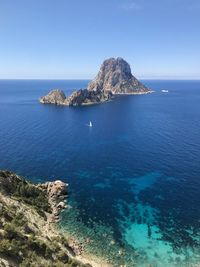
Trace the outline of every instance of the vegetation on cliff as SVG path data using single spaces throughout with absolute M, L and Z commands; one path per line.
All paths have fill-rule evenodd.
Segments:
M 66 238 L 56 230 L 53 224 L 48 221 L 48 217 L 51 211 L 46 192 L 39 187 L 27 181 L 23 178 L 13 173 L 6 171 L 0 171 L 0 266 L 25 267 L 43 267 L 82 266 L 91 266 L 89 265 L 85 265 L 77 261 L 73 258 L 73 252 L 69 246 Z

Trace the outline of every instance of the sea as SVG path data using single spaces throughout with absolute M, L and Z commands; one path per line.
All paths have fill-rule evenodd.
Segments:
M 10 170 L 26 177 L 33 182 L 43 182 L 59 179 L 69 184 L 68 208 L 62 213 L 59 228 L 67 235 L 78 239 L 87 253 L 92 254 L 109 262 L 114 266 L 139 267 L 194 267 L 200 265 L 200 81 L 174 80 L 143 80 L 142 82 L 155 92 L 144 95 L 133 95 L 117 97 L 111 101 L 103 104 L 80 107 L 72 107 L 40 104 L 38 99 L 54 88 L 60 88 L 68 95 L 73 91 L 87 86 L 89 80 L 0 80 L 0 168 Z M 91 120 L 93 127 L 87 127 Z M 168 90 L 165 94 L 162 90 Z

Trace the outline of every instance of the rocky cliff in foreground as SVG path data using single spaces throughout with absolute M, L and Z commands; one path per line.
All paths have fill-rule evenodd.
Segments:
M 82 89 L 74 92 L 68 97 L 66 97 L 63 91 L 57 89 L 52 91 L 47 95 L 40 98 L 40 102 L 44 104 L 52 104 L 61 105 L 76 106 L 93 104 L 105 102 L 110 100 L 114 95 L 137 94 L 146 94 L 152 91 L 140 82 L 132 75 L 130 66 L 124 59 L 120 58 L 111 58 L 104 61 L 95 79 L 88 85 L 87 89 Z
M 29 182 L 20 176 L 8 171 L 0 171 L 0 266 L 5 267 L 70 267 L 70 266 L 85 267 L 92 266 L 88 264 L 83 264 L 75 259 L 75 254 L 66 237 L 58 231 L 52 222 L 56 219 L 62 209 L 65 208 L 65 204 L 64 200 L 67 192 L 67 185 L 60 181 L 50 182 L 43 184 L 35 185 Z

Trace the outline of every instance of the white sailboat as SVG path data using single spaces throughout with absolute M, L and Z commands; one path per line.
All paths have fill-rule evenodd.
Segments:
M 93 126 L 91 121 L 90 120 L 89 127 L 92 127 Z

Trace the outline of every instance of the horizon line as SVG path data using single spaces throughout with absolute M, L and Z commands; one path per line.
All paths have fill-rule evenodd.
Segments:
M 43 81 L 47 80 L 58 81 L 60 80 L 73 81 L 77 80 L 82 81 L 90 81 L 94 79 L 88 78 L 0 78 L 0 80 L 45 80 Z M 140 77 L 136 79 L 141 80 L 198 80 L 196 81 L 200 80 L 200 77 L 175 77 L 177 76 L 173 77 L 173 76 L 171 77 Z

